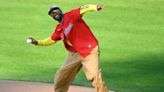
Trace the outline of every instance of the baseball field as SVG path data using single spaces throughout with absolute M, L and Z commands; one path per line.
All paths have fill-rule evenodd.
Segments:
M 119 90 L 119 92 L 164 92 L 164 0 L 96 0 L 28 0 L 1 0 L 0 3 L 0 80 L 16 80 L 36 82 L 40 82 L 53 83 L 54 75 L 56 71 L 62 64 L 68 52 L 65 50 L 62 42 L 58 42 L 52 46 L 40 47 L 31 45 L 26 43 L 26 38 L 31 37 L 38 39 L 43 39 L 50 36 L 53 32 L 57 22 L 48 16 L 47 11 L 49 7 L 53 4 L 59 5 L 64 12 L 74 9 L 86 4 L 92 4 L 101 3 L 105 6 L 102 11 L 94 12 L 89 12 L 84 15 L 83 18 L 89 26 L 99 41 L 101 53 L 101 61 L 100 65 L 103 73 L 104 79 L 108 87 L 112 89 Z M 72 85 L 91 86 L 89 80 L 88 82 L 86 78 L 82 71 L 80 71 L 77 76 Z

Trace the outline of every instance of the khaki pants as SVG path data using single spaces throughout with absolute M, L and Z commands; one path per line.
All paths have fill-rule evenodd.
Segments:
M 78 53 L 69 53 L 67 58 L 66 59 L 64 63 L 58 71 L 57 71 L 54 83 L 55 83 L 55 89 L 54 87 L 55 92 L 67 92 L 68 89 L 71 83 L 75 77 L 75 76 L 79 71 L 82 68 L 88 80 L 92 82 L 93 87 L 97 88 L 96 89 L 96 92 L 107 92 L 109 91 L 106 86 L 105 86 L 101 76 L 101 71 L 99 69 L 99 50 L 98 46 L 96 47 L 92 50 L 92 51 L 86 58 L 82 58 Z

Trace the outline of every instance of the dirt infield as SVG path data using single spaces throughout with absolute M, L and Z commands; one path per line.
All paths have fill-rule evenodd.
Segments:
M 53 84 L 43 83 L 26 82 L 18 81 L 12 81 L 0 80 L 0 92 L 53 92 Z M 94 88 L 89 88 L 77 86 L 72 86 L 70 87 L 68 92 L 95 92 Z

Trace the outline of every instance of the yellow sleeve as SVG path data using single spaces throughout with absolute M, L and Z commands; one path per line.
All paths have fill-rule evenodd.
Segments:
M 87 12 L 90 11 L 97 11 L 97 5 L 89 4 L 87 5 L 81 6 L 80 9 L 80 14 L 82 15 Z
M 43 40 L 39 40 L 37 44 L 39 46 L 46 46 L 54 44 L 56 41 L 52 40 L 51 37 L 49 37 Z

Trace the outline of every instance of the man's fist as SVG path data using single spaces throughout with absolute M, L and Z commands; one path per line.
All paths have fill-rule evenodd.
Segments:
M 38 44 L 37 40 L 33 39 L 35 38 L 30 37 L 25 41 L 28 43 L 36 45 Z
M 103 9 L 104 6 L 101 4 L 97 4 L 97 9 L 98 11 L 102 9 Z

